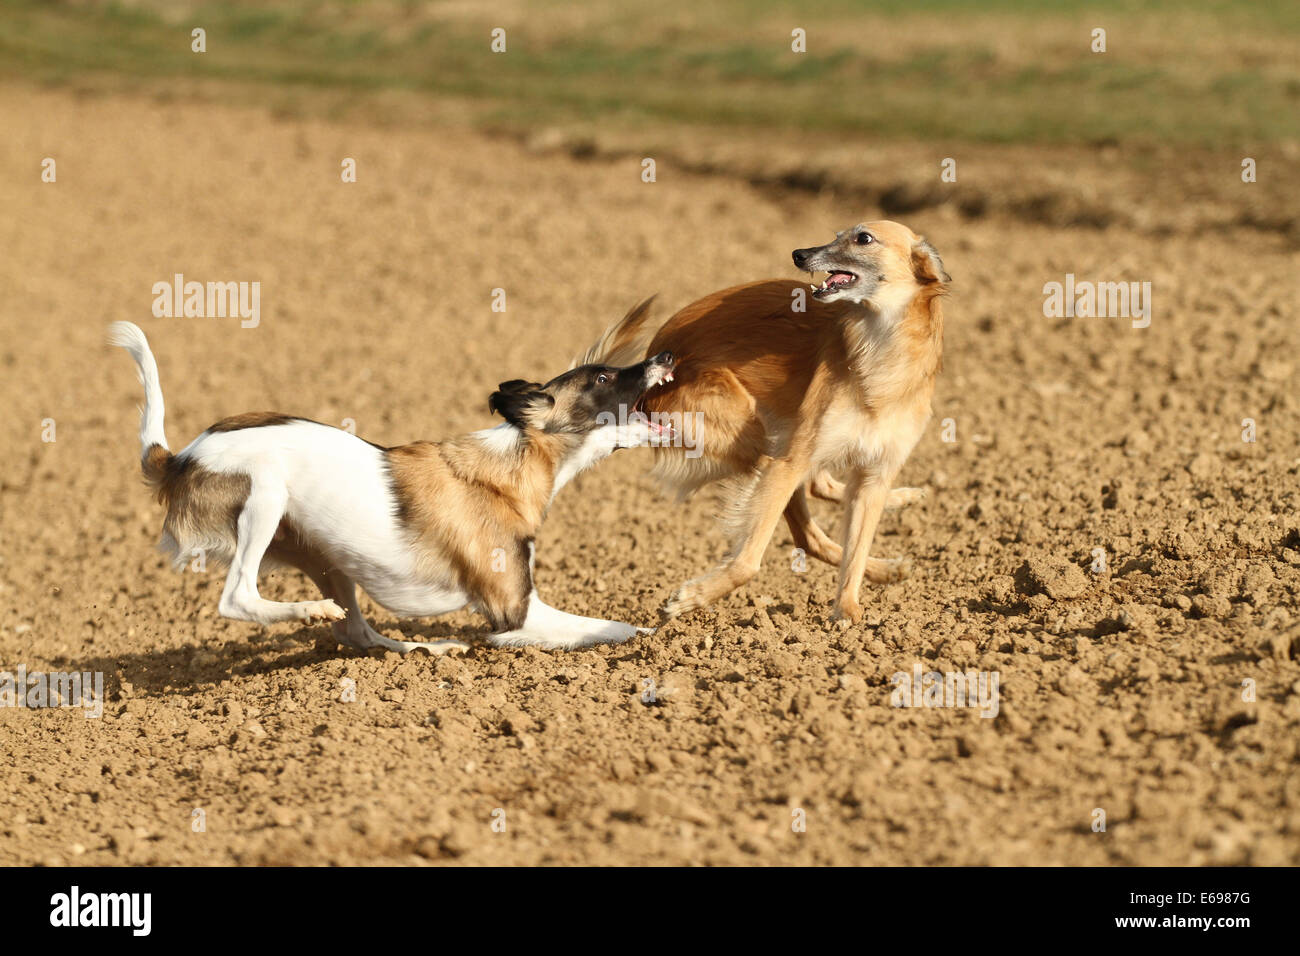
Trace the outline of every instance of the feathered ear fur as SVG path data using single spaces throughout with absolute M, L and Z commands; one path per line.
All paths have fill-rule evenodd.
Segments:
M 646 327 L 656 296 L 652 295 L 635 306 L 620 320 L 609 327 L 598 341 L 590 347 L 581 359 L 574 361 L 570 368 L 591 364 L 622 366 L 636 363 L 645 357 L 646 350 L 657 327 Z
M 522 380 L 513 380 L 499 384 L 497 391 L 489 397 L 489 411 L 500 414 L 512 425 L 518 428 L 539 427 L 543 416 L 554 404 L 554 398 L 542 390 L 543 386 L 539 383 Z
M 942 282 L 946 283 L 952 280 L 945 270 L 941 257 L 935 248 L 926 239 L 921 239 L 912 246 L 911 257 L 912 267 L 915 277 L 922 283 Z

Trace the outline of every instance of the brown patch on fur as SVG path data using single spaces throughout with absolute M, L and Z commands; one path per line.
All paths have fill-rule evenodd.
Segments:
M 847 396 L 869 412 L 900 402 L 929 402 L 942 357 L 943 319 L 941 300 L 947 289 L 940 279 L 927 276 L 906 307 L 895 336 L 902 349 L 872 351 L 866 368 L 861 358 L 869 347 L 864 321 L 869 315 L 864 307 L 842 299 L 825 303 L 808 296 L 805 313 L 792 311 L 793 293 L 806 286 L 795 280 L 768 280 L 750 283 L 708 295 L 678 312 L 661 327 L 648 344 L 647 355 L 670 349 L 678 359 L 675 382 L 650 394 L 646 408 L 659 413 L 698 412 L 705 416 L 698 440 L 703 456 L 738 474 L 755 469 L 766 455 L 785 457 L 798 434 L 814 442 L 821 415 L 836 401 Z M 947 279 L 936 252 L 899 223 L 871 223 L 873 231 L 902 247 L 889 279 L 903 282 L 918 263 Z M 655 456 L 685 459 L 682 448 L 660 447 Z
M 210 426 L 206 431 L 213 433 L 226 432 L 250 428 L 263 427 L 288 424 L 310 420 L 275 412 L 264 411 L 244 413 L 223 419 Z
M 705 419 L 697 437 L 703 456 L 726 464 L 731 472 L 752 470 L 762 455 L 785 453 L 770 447 L 769 423 L 763 422 L 763 414 L 773 409 L 779 417 L 793 418 L 808 394 L 817 367 L 826 361 L 845 365 L 841 318 L 847 307 L 842 303 L 825 304 L 809 298 L 806 312 L 793 312 L 791 294 L 805 284 L 791 280 L 762 280 L 711 294 L 679 311 L 653 336 L 646 354 L 669 350 L 678 358 L 674 381 L 650 394 L 644 403 L 649 411 L 702 413 Z M 682 449 L 658 449 L 656 456 L 682 456 Z
M 335 426 L 304 417 L 268 411 L 269 412 L 252 412 L 228 417 L 215 423 L 206 430 L 207 433 L 216 433 L 263 427 L 268 427 L 298 423 L 319 425 L 328 428 L 338 428 Z M 360 439 L 380 450 L 387 450 L 386 447 L 367 440 Z
M 215 473 L 203 468 L 192 459 L 167 455 L 157 478 L 151 477 L 148 459 L 157 459 L 153 452 L 161 446 L 151 446 L 146 465 L 146 477 L 154 487 L 159 502 L 167 509 L 163 524 L 165 549 L 171 550 L 168 538 L 174 543 L 174 560 L 179 563 L 188 559 L 194 549 L 199 548 L 218 566 L 228 563 L 235 550 L 238 518 L 251 490 L 251 480 L 248 475 Z
M 461 587 L 472 596 L 494 632 L 522 627 L 532 583 L 528 550 L 545 516 L 559 463 L 577 438 L 528 429 L 513 451 L 502 454 L 488 450 L 480 439 L 470 435 L 442 442 L 418 442 L 389 449 L 386 455 L 400 521 L 410 530 L 425 562 L 449 561 Z
M 162 445 L 156 443 L 149 446 L 142 457 L 142 468 L 146 482 L 156 489 L 166 477 L 169 464 L 174 458 L 170 451 Z

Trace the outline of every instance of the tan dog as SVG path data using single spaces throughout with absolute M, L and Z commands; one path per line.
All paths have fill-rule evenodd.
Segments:
M 655 474 L 683 496 L 717 479 L 734 479 L 740 487 L 728 497 L 732 552 L 722 566 L 681 586 L 663 609 L 670 618 L 708 604 L 748 581 L 759 569 L 761 557 L 783 514 L 798 546 L 816 558 L 840 566 L 836 616 L 857 623 L 864 612 L 858 598 L 862 577 L 883 584 L 908 575 L 911 562 L 870 556 L 871 543 L 883 509 L 921 498 L 921 489 L 890 489 L 930 418 L 935 378 L 941 366 L 943 324 L 941 301 L 950 279 L 935 248 L 902 224 L 885 220 L 854 225 L 823 246 L 793 251 L 796 267 L 829 275 L 810 295 L 800 283 L 787 280 L 758 281 L 714 293 L 684 308 L 653 334 L 647 328 L 648 300 L 607 331 L 583 361 L 617 364 L 670 350 L 679 362 L 676 381 L 648 396 L 644 409 L 669 421 L 697 415 L 696 458 L 685 454 L 680 446 L 657 446 Z M 842 546 L 829 539 L 810 517 L 807 492 L 845 504 Z M 850 473 L 842 486 L 828 472 L 841 468 Z

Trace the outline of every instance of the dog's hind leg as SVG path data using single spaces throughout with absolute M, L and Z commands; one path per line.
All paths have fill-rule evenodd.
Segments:
M 795 546 L 814 558 L 836 566 L 840 564 L 842 557 L 842 548 L 820 529 L 812 517 L 808 505 L 807 497 L 804 489 L 800 486 L 791 497 L 784 513 L 785 518 L 794 539 Z
M 808 493 L 816 498 L 836 503 L 842 503 L 846 484 L 837 480 L 827 470 L 819 470 L 808 483 Z M 885 510 L 894 510 L 925 499 L 927 495 L 926 489 L 917 487 L 901 487 L 891 489 L 886 498 L 884 506 Z
M 842 502 L 845 485 L 836 479 L 827 471 L 823 469 L 818 471 L 808 483 L 808 493 L 816 498 L 836 503 Z
M 273 541 L 289 498 L 285 486 L 255 480 L 237 520 L 237 538 L 235 550 L 219 605 L 219 611 L 224 617 L 267 625 L 283 621 L 313 622 L 319 620 L 342 620 L 345 616 L 342 608 L 332 600 L 284 603 L 265 600 L 258 592 L 257 580 L 263 557 Z
M 748 525 L 738 538 L 738 545 L 727 563 L 703 576 L 688 581 L 679 588 L 664 606 L 662 612 L 665 617 L 673 618 L 707 605 L 749 581 L 759 570 L 763 553 L 792 497 L 802 484 L 808 468 L 806 453 L 801 448 L 786 458 L 765 457 L 760 466 L 761 473 L 748 508 Z
M 386 637 L 373 629 L 365 619 L 357 598 L 355 582 L 337 569 L 326 572 L 329 589 L 326 596 L 331 596 L 342 605 L 347 615 L 346 620 L 335 622 L 332 626 L 336 637 L 341 643 L 361 649 L 377 647 L 403 654 L 418 650 L 433 655 L 440 655 L 452 650 L 468 651 L 469 645 L 460 641 L 448 639 L 425 642 L 398 641 Z

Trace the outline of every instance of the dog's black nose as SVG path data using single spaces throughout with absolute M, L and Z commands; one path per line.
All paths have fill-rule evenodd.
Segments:
M 657 364 L 666 365 L 670 366 L 674 364 L 674 355 L 669 351 L 665 351 L 654 357 L 653 361 Z
M 795 249 L 792 254 L 793 261 L 796 267 L 802 270 L 806 268 L 806 265 L 814 249 Z

